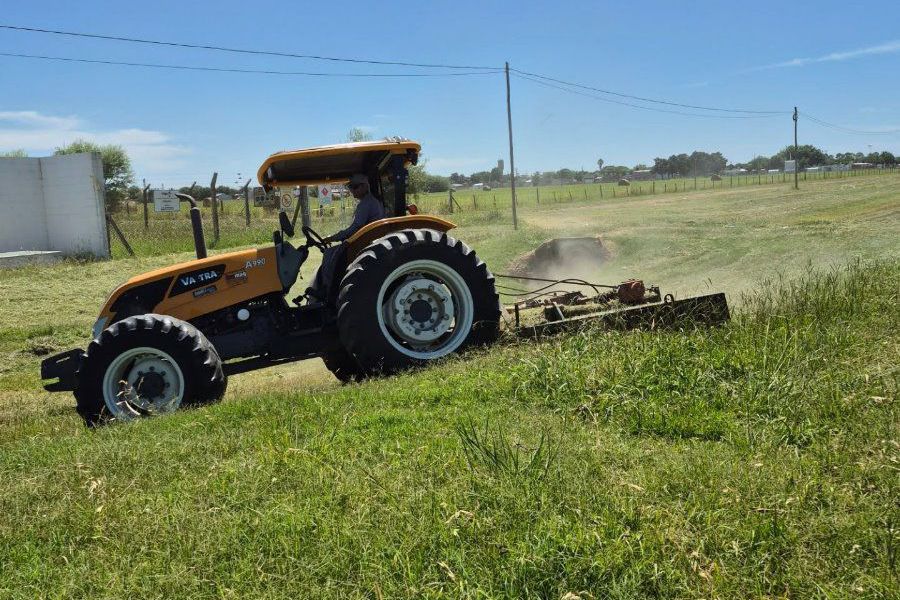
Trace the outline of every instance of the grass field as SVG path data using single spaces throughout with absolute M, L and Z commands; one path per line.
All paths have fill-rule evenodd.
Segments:
M 620 187 L 614 183 L 531 187 L 520 187 L 517 191 L 519 212 L 535 212 L 539 214 L 584 203 L 601 205 L 629 198 L 682 196 L 711 191 L 728 192 L 749 188 L 766 189 L 790 189 L 793 180 L 785 174 L 729 177 L 716 183 L 707 178 L 697 178 L 634 182 L 630 187 Z M 114 218 L 138 256 L 151 256 L 191 250 L 193 246 L 186 205 L 178 214 L 149 212 L 146 227 L 142 207 L 130 206 L 128 210 L 115 213 Z M 251 206 L 250 225 L 246 223 L 242 199 L 224 202 L 224 213 L 220 215 L 220 240 L 214 243 L 211 208 L 206 207 L 202 211 L 207 242 L 214 249 L 223 249 L 242 245 L 261 244 L 271 240 L 272 230 L 278 227 L 276 211 Z M 509 187 L 487 191 L 459 190 L 454 195 L 453 219 L 465 221 L 468 215 L 481 215 L 480 219 L 511 219 L 511 193 Z M 353 199 L 346 198 L 320 210 L 316 199 L 311 200 L 312 225 L 317 230 L 332 231 L 345 227 L 352 219 Z M 896 178 L 900 173 L 895 169 L 874 169 L 866 171 L 802 174 L 802 186 L 836 181 L 852 185 L 877 177 Z M 422 212 L 441 215 L 451 214 L 447 192 L 420 195 L 409 200 L 417 204 Z M 128 257 L 125 247 L 114 235 L 110 244 L 115 258 Z
M 234 377 L 223 403 L 149 421 L 88 432 L 80 423 L 67 396 L 40 393 L 35 369 L 43 354 L 83 343 L 109 289 L 126 277 L 191 255 L 187 254 L 0 271 L 0 597 L 421 597 L 520 598 L 750 597 L 893 598 L 898 596 L 900 421 L 897 414 L 900 337 L 900 176 L 809 182 L 798 192 L 775 185 L 526 207 L 514 233 L 507 213 L 461 212 L 458 233 L 497 271 L 549 236 L 600 234 L 613 253 L 608 262 L 587 275 L 605 282 L 640 276 L 676 293 L 724 288 L 740 314 L 726 327 L 710 331 L 616 334 L 593 331 L 531 345 L 512 342 L 417 373 L 342 388 L 315 361 Z

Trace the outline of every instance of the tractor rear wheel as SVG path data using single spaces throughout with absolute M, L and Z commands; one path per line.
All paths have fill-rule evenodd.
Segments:
M 411 229 L 392 233 L 372 243 L 349 265 L 341 283 L 338 299 L 338 324 L 342 344 L 355 358 L 363 374 L 392 373 L 402 369 L 423 364 L 459 351 L 472 344 L 484 344 L 495 340 L 499 333 L 500 307 L 493 277 L 485 265 L 467 245 L 443 233 L 428 229 Z
M 190 324 L 169 316 L 145 313 L 116 322 L 90 343 L 77 375 L 78 384 L 75 391 L 78 412 L 89 426 L 110 420 L 127 421 L 142 417 L 173 412 L 184 404 L 198 404 L 220 400 L 228 384 L 219 355 L 203 334 Z

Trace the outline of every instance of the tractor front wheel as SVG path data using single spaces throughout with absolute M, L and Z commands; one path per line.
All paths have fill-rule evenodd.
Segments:
M 338 294 L 338 323 L 342 344 L 355 359 L 364 374 L 392 373 L 405 368 L 423 364 L 459 351 L 472 344 L 483 344 L 495 340 L 499 333 L 500 307 L 492 276 L 485 265 L 467 245 L 441 232 L 425 229 L 412 229 L 392 233 L 371 244 L 348 267 Z
M 224 394 L 227 384 L 220 357 L 205 336 L 189 323 L 165 315 L 145 314 L 124 319 L 113 324 L 90 343 L 77 375 L 78 384 L 75 393 L 78 412 L 90 427 L 109 420 L 127 421 L 142 417 L 173 412 L 184 404 L 196 404 L 219 400 Z

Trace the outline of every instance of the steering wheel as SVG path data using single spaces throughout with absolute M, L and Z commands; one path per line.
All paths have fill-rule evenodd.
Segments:
M 310 227 L 304 225 L 301 229 L 307 240 L 307 244 L 315 246 L 321 249 L 329 247 L 330 243 L 328 242 Z

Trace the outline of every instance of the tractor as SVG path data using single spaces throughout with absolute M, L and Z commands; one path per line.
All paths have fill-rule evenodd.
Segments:
M 90 427 L 110 420 L 125 421 L 222 399 L 230 375 L 319 356 L 340 381 L 349 382 L 425 364 L 472 346 L 490 343 L 498 337 L 502 310 L 492 274 L 471 248 L 447 233 L 455 225 L 441 218 L 420 214 L 407 204 L 408 165 L 416 165 L 421 145 L 410 140 L 392 139 L 279 152 L 266 159 L 258 171 L 258 182 L 266 189 L 341 183 L 357 172 L 365 174 L 373 194 L 383 202 L 388 217 L 367 225 L 341 244 L 333 274 L 316 283 L 317 288 L 290 301 L 287 297 L 312 249 L 323 250 L 330 244 L 306 223 L 302 225 L 303 244 L 291 245 L 296 222 L 282 209 L 272 245 L 208 256 L 198 206 L 189 195 L 178 196 L 190 206 L 196 259 L 135 276 L 114 290 L 102 308 L 86 349 L 74 349 L 48 358 L 41 363 L 41 376 L 48 391 L 72 391 L 79 414 Z

